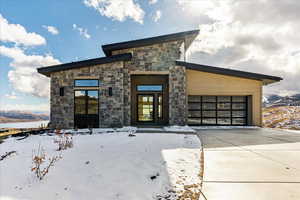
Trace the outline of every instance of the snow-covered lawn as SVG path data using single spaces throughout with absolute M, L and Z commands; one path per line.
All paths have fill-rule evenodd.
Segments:
M 0 161 L 0 200 L 57 200 L 61 199 L 68 200 L 96 199 L 103 200 L 146 200 L 159 199 L 164 196 L 167 197 L 162 199 L 177 199 L 174 194 L 174 190 L 179 195 L 184 193 L 184 186 L 196 184 L 192 189 L 197 192 L 197 188 L 201 181 L 199 176 L 200 170 L 200 142 L 196 135 L 145 133 L 138 134 L 134 137 L 128 137 L 128 133 L 124 132 L 117 133 L 98 134 L 88 135 L 74 135 L 73 138 L 74 147 L 61 151 L 56 151 L 58 145 L 53 141 L 58 136 L 31 136 L 23 140 L 18 141 L 14 138 L 8 138 L 4 143 L 0 144 L 0 155 L 13 150 L 17 152 Z M 33 150 L 37 149 L 40 144 L 44 149 L 48 158 L 52 156 L 59 155 L 63 156 L 50 169 L 48 174 L 40 182 L 31 170 Z

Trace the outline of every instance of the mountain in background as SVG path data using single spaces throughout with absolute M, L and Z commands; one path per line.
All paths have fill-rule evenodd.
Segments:
M 47 113 L 26 112 L 22 111 L 0 111 L 0 123 L 17 122 L 23 122 L 36 121 L 49 120 L 49 114 Z
M 287 96 L 271 95 L 263 98 L 263 106 L 266 107 L 270 107 L 287 106 L 300 106 L 300 94 L 294 94 L 296 95 Z

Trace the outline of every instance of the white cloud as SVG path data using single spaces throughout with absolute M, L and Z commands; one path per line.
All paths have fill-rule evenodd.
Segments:
M 300 73 L 300 55 L 296 52 L 299 52 L 300 35 L 298 34 L 300 30 L 300 2 L 291 0 L 280 1 L 264 0 L 250 1 L 228 0 L 206 0 L 196 1 L 176 0 L 183 11 L 189 13 L 193 16 L 193 13 L 201 14 L 210 19 L 203 22 L 199 21 L 200 34 L 189 50 L 189 57 L 195 62 L 199 62 L 205 64 L 211 64 L 223 67 L 230 66 L 235 66 L 234 68 L 261 73 L 273 74 L 284 77 L 284 81 L 266 88 L 267 92 L 285 91 L 285 93 L 300 92 L 300 82 L 298 81 Z M 263 12 L 254 12 L 258 10 L 263 10 Z
M 53 26 L 51 26 L 43 25 L 42 27 L 44 28 L 49 32 L 54 35 L 60 34 L 59 33 L 59 32 L 57 28 Z
M 60 61 L 54 58 L 50 55 L 26 55 L 23 50 L 17 47 L 9 48 L 4 46 L 0 46 L 0 55 L 8 57 L 12 59 L 10 65 L 13 69 L 8 72 L 8 78 L 10 82 L 15 90 L 24 93 L 31 94 L 35 96 L 42 97 L 49 97 L 49 79 L 42 75 L 37 73 L 36 68 L 44 66 L 54 65 L 60 63 Z
M 159 0 L 149 0 L 149 4 L 156 4 L 158 1 Z
M 80 35 L 81 35 L 87 39 L 89 39 L 91 37 L 88 33 L 88 30 L 80 27 L 78 25 L 74 24 L 73 25 L 73 29 L 78 31 Z
M 21 44 L 27 46 L 43 45 L 46 44 L 46 40 L 40 35 L 33 32 L 27 32 L 25 28 L 22 25 L 18 24 L 10 24 L 0 13 L 0 28 L 1 32 L 0 37 L 0 41 L 5 42 L 12 42 L 17 44 Z
M 160 10 L 157 10 L 154 15 L 153 17 L 153 21 L 155 22 L 159 22 L 157 21 L 161 18 L 162 14 Z
M 9 99 L 17 99 L 17 97 L 15 93 L 16 92 L 11 92 L 11 94 L 5 94 L 5 97 Z
M 127 18 L 130 18 L 139 23 L 143 24 L 143 19 L 145 14 L 143 10 L 141 9 L 140 5 L 133 0 L 84 0 L 84 4 L 88 7 L 91 7 L 95 9 L 103 16 L 105 16 L 114 20 L 123 21 Z
M 46 104 L 0 104 L 0 110 L 5 111 L 13 111 L 11 110 L 18 111 L 34 111 L 45 112 L 49 112 L 50 108 L 50 104 L 48 103 L 44 103 Z

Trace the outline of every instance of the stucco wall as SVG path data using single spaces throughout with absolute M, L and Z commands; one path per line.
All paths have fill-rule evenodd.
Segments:
M 74 79 L 87 79 L 92 78 L 100 80 L 100 85 L 97 89 L 99 90 L 99 123 L 100 127 L 122 126 L 123 124 L 123 75 L 123 62 L 116 62 L 105 64 L 75 69 L 57 72 L 51 74 L 51 94 L 50 105 L 51 114 L 50 119 L 52 128 L 74 128 Z M 65 88 L 64 96 L 59 96 L 59 90 L 60 86 Z M 113 96 L 108 96 L 108 87 L 112 87 L 113 92 Z M 86 89 L 88 88 L 81 88 Z
M 247 95 L 251 95 L 253 104 L 252 105 L 252 121 L 253 125 L 260 126 L 262 125 L 262 112 L 261 108 L 262 104 L 262 82 L 260 81 L 229 76 L 215 74 L 211 73 L 203 72 L 192 70 L 186 70 L 187 74 L 187 95 Z
M 184 41 L 183 40 L 168 42 L 141 47 L 114 51 L 111 53 L 114 55 L 124 53 L 132 53 L 132 61 L 126 61 L 124 65 L 124 121 L 125 125 L 130 125 L 131 121 L 131 114 L 130 110 L 131 104 L 131 93 L 130 74 L 138 74 L 139 71 L 143 74 L 147 73 L 152 74 L 153 71 L 157 72 L 161 71 L 166 72 L 169 74 L 169 119 L 169 123 L 172 125 L 181 125 L 185 124 L 186 116 L 186 96 L 185 75 L 184 68 L 175 66 L 175 61 L 180 59 L 182 53 L 184 53 L 180 51 L 182 45 Z

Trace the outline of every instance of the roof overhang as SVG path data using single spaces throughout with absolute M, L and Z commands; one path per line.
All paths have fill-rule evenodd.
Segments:
M 176 61 L 176 65 L 179 66 L 183 66 L 187 69 L 205 72 L 223 75 L 231 76 L 249 79 L 258 80 L 263 82 L 263 85 L 266 85 L 284 80 L 281 77 L 273 76 L 262 74 L 255 73 L 237 70 L 223 68 L 210 66 L 192 63 L 185 62 L 181 61 Z
M 115 62 L 122 61 L 126 61 L 131 60 L 132 56 L 130 53 L 125 53 L 127 54 L 120 54 L 112 56 L 107 57 L 103 57 L 74 62 L 56 65 L 52 66 L 42 67 L 37 69 L 38 72 L 44 75 L 49 77 L 51 73 L 65 70 L 76 69 L 89 66 L 97 65 Z
M 192 42 L 197 36 L 199 34 L 199 30 L 191 30 L 193 31 L 188 31 L 171 34 L 153 37 L 136 40 L 129 41 L 104 45 L 102 45 L 102 49 L 106 56 L 111 56 L 113 51 L 125 49 L 140 47 L 154 44 L 159 43 L 174 41 L 179 40 L 183 40 L 187 41 L 186 48 L 188 48 Z

